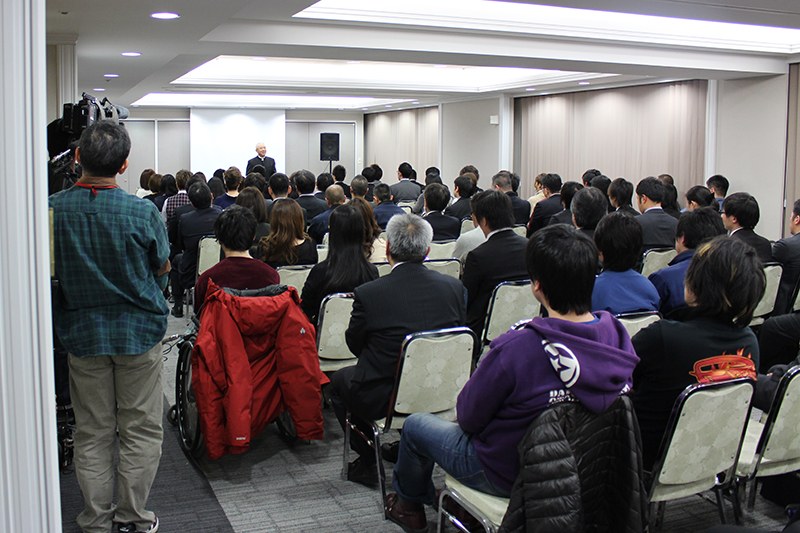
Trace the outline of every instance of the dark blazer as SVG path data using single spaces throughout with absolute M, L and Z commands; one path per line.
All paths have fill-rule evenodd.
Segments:
M 347 184 L 342 181 L 334 181 L 334 185 L 340 186 L 342 188 L 346 198 L 351 199 L 352 197 L 351 189 L 350 185 Z
M 377 222 L 381 229 L 385 230 L 387 224 L 392 216 L 405 213 L 406 212 L 391 201 L 384 201 L 373 208 L 373 213 Z
M 314 194 L 314 196 L 317 198 L 323 201 L 326 201 L 326 195 L 325 191 L 319 191 Z
M 461 221 L 454 217 L 437 212 L 430 212 L 423 218 L 433 227 L 433 241 L 440 241 L 457 239 L 460 233 L 461 225 Z
M 328 209 L 327 202 L 314 196 L 306 196 L 300 195 L 296 201 L 302 208 L 306 210 L 306 220 L 309 221 L 321 213 Z
M 738 238 L 751 245 L 756 251 L 758 256 L 762 263 L 772 262 L 772 247 L 767 239 L 758 235 L 751 229 L 742 228 L 734 232 L 731 236 Z
M 328 232 L 329 226 L 329 218 L 333 208 L 329 208 L 312 219 L 308 226 L 308 234 L 316 243 L 323 244 L 324 233 Z
M 618 211 L 625 214 L 636 217 L 640 216 L 640 213 L 631 206 L 627 205 L 616 209 Z
M 783 266 L 783 270 L 778 293 L 775 305 L 775 314 L 781 314 L 789 312 L 792 304 L 791 297 L 795 286 L 800 275 L 800 233 L 790 237 L 781 239 L 774 244 L 772 248 L 772 256 L 774 260 L 780 262 Z
M 444 214 L 447 215 L 452 216 L 460 220 L 471 217 L 470 198 L 459 197 L 458 200 L 449 206 L 444 210 Z
M 248 161 L 246 168 L 245 176 L 253 171 L 254 167 L 259 165 L 263 166 L 266 170 L 266 179 L 268 180 L 276 171 L 275 162 L 273 158 L 266 156 L 263 160 L 257 156 Z
M 574 227 L 571 210 L 565 209 L 555 215 L 551 217 L 547 225 L 562 224 L 566 224 L 570 225 Z
M 182 215 L 196 210 L 191 204 L 186 204 L 175 209 L 174 214 L 168 225 L 168 237 L 171 247 L 171 259 L 176 253 L 180 253 L 177 249 L 178 236 L 179 220 Z
M 675 244 L 677 220 L 668 214 L 663 209 L 654 208 L 635 218 L 642 225 L 643 238 L 642 253 L 650 249 L 657 248 L 673 248 Z
M 515 223 L 517 225 L 525 225 L 528 223 L 531 213 L 531 203 L 518 197 L 517 193 L 510 191 L 505 193 L 511 200 Z
M 203 236 L 214 236 L 214 224 L 217 218 L 222 211 L 219 207 L 213 205 L 208 208 L 199 210 L 194 209 L 187 213 L 181 215 L 178 224 L 178 237 L 176 243 L 176 249 L 178 253 L 182 252 L 182 257 L 178 266 L 181 283 L 184 287 L 191 287 L 194 283 L 197 269 L 198 245 Z
M 467 325 L 481 338 L 489 303 L 493 290 L 500 283 L 504 281 L 528 279 L 529 275 L 525 265 L 525 250 L 528 240 L 510 230 L 505 230 L 492 235 L 487 241 L 468 253 L 465 262 L 462 277 L 462 281 L 468 293 L 467 314 Z
M 350 323 L 345 333 L 346 342 L 351 352 L 359 358 L 350 380 L 348 398 L 362 405 L 353 405 L 353 411 L 366 418 L 378 419 L 386 415 L 389 399 L 394 383 L 400 347 L 406 335 L 417 332 L 465 325 L 464 287 L 457 279 L 429 270 L 420 263 L 405 263 L 396 267 L 391 273 L 356 288 Z
M 416 182 L 406 179 L 404 179 L 390 186 L 391 193 L 393 196 L 393 201 L 396 203 L 402 201 L 416 201 L 421 192 L 420 186 Z
M 551 217 L 563 210 L 563 206 L 561 202 L 560 193 L 556 193 L 547 198 L 537 203 L 531 216 L 528 226 L 527 237 L 529 237 L 536 231 L 547 225 Z

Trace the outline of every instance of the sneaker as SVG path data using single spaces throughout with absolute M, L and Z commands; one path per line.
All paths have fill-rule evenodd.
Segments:
M 348 464 L 347 480 L 358 483 L 371 488 L 376 488 L 378 485 L 376 465 L 374 463 L 368 464 L 361 456 L 358 459 Z
M 155 517 L 154 521 L 147 530 L 138 530 L 134 523 L 123 524 L 119 524 L 118 533 L 156 533 L 159 528 L 159 522 L 157 517 Z

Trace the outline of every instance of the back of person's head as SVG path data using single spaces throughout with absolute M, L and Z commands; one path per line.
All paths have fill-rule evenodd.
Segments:
M 176 172 L 176 180 L 179 190 L 185 190 L 188 182 L 192 175 L 191 171 L 183 169 Z M 234 166 L 230 168 L 235 168 Z
M 193 174 L 193 177 L 201 177 L 204 181 L 208 182 L 207 181 L 206 175 L 202 172 L 197 172 Z
M 290 265 L 295 264 L 298 258 L 296 247 L 296 241 L 305 239 L 304 224 L 302 210 L 298 203 L 291 199 L 277 199 L 272 205 L 270 216 L 270 232 L 268 236 L 261 238 L 258 245 L 258 253 L 261 260 L 272 261 Z
M 555 224 L 541 229 L 532 235 L 526 247 L 526 267 L 532 282 L 539 282 L 541 291 L 552 309 L 561 314 L 575 313 L 582 314 L 591 311 L 591 301 L 598 265 L 598 251 L 591 239 L 574 227 L 564 224 Z
M 709 189 L 714 189 L 716 195 L 714 196 L 725 197 L 729 188 L 729 181 L 723 176 L 718 174 L 712 176 L 707 180 L 706 184 Z
M 339 186 L 334 187 L 330 185 L 325 191 L 326 199 L 331 206 L 343 204 L 345 200 L 345 196 L 343 188 Z
M 282 173 L 274 173 L 269 179 L 269 186 L 275 196 L 284 196 L 288 194 L 290 184 L 288 176 Z
M 717 236 L 727 234 L 718 210 L 712 206 L 707 206 L 684 212 L 680 217 L 676 229 L 676 239 L 684 239 L 683 244 L 686 248 L 695 249 L 703 243 Z
M 679 211 L 680 210 L 680 206 L 677 201 L 678 197 L 678 193 L 677 189 L 674 185 L 670 184 L 664 184 L 664 199 L 662 202 L 662 206 L 668 208 Z
M 382 179 L 383 173 L 382 169 L 378 164 L 374 163 L 369 166 L 374 169 L 375 175 L 375 180 L 378 181 Z
M 226 193 L 226 191 L 223 180 L 221 178 L 214 176 L 207 183 L 211 191 L 214 198 L 220 197 Z
M 648 199 L 657 204 L 661 204 L 664 200 L 666 192 L 664 184 L 654 177 L 647 177 L 639 182 L 636 188 L 636 192 L 639 197 L 646 196 Z
M 444 210 L 448 206 L 450 198 L 449 192 L 443 184 L 437 183 L 432 183 L 425 188 L 424 193 L 424 199 L 428 210 L 439 212 Z
M 390 187 L 387 184 L 381 183 L 374 187 L 373 196 L 382 203 L 388 201 L 390 201 L 392 196 Z
M 387 224 L 386 229 L 389 251 L 393 259 L 398 262 L 422 262 L 426 256 L 433 237 L 433 230 L 429 223 L 419 216 L 411 214 L 399 214 L 392 217 Z
M 585 187 L 582 184 L 574 181 L 568 181 L 562 185 L 560 195 L 561 193 L 561 201 L 565 209 L 571 209 L 571 204 L 576 193 Z
M 240 205 L 233 205 L 222 212 L 215 221 L 214 226 L 215 235 L 220 244 L 229 250 L 234 251 L 246 251 L 251 247 L 256 234 L 257 222 L 256 217 L 252 211 Z
M 349 247 L 353 247 L 357 249 L 359 254 L 363 257 L 363 247 L 364 221 L 360 210 L 353 205 L 345 205 L 338 206 L 331 212 L 329 220 L 329 257 L 336 251 Z
M 224 175 L 224 169 L 220 168 L 217 168 L 213 173 L 212 177 L 216 177 L 220 179 L 222 179 Z
M 599 189 L 592 187 L 585 187 L 577 192 L 573 198 L 571 205 L 571 211 L 575 221 L 576 226 L 581 229 L 594 230 L 598 223 L 608 211 L 606 198 Z
M 500 171 L 492 177 L 492 186 L 504 192 L 509 192 L 513 190 L 512 186 L 511 177 L 511 173 L 506 171 Z
M 363 242 L 365 255 L 370 255 L 374 242 L 378 237 L 382 231 L 375 218 L 371 205 L 365 199 L 356 197 L 348 201 L 346 205 L 354 206 L 362 215 L 364 226 Z
M 794 217 L 800 216 L 800 199 L 799 199 L 797 200 L 796 200 L 793 206 L 792 215 Z
M 212 198 L 211 192 L 207 184 L 202 181 L 197 181 L 191 185 L 187 192 L 190 201 L 193 207 L 197 209 L 205 209 L 211 206 Z
M 253 167 L 252 171 L 259 174 L 266 179 L 267 177 L 267 173 L 266 169 L 263 165 L 259 164 Z
M 426 178 L 431 175 L 440 176 L 441 172 L 440 171 L 437 167 L 429 167 L 425 170 L 425 174 Z
M 173 175 L 169 174 L 165 174 L 162 178 L 160 186 L 159 191 L 167 197 L 177 194 L 178 190 L 177 186 L 176 179 Z
M 674 180 L 672 176 L 668 174 L 660 174 L 657 178 L 657 179 L 666 185 L 670 185 L 674 186 Z
M 303 169 L 298 171 L 294 175 L 294 182 L 297 188 L 298 194 L 310 194 L 314 192 L 315 184 L 315 179 L 314 174 L 307 170 Z
M 333 166 L 332 173 L 336 181 L 343 181 L 346 176 L 346 170 L 344 166 L 340 165 Z
M 534 187 L 537 191 L 541 188 L 542 184 L 542 178 L 545 174 L 546 173 L 541 173 L 537 175 L 536 175 L 534 179 Z
M 593 178 L 591 182 L 591 186 L 599 190 L 606 196 L 608 196 L 608 190 L 612 181 L 608 177 L 601 175 Z
M 562 182 L 561 178 L 558 174 L 552 173 L 546 173 L 542 178 L 542 184 L 544 188 L 548 190 L 552 194 L 559 193 L 562 186 Z
M 245 187 L 236 198 L 235 204 L 246 208 L 253 212 L 258 223 L 267 222 L 267 213 L 265 199 L 259 188 L 252 187 Z
M 640 252 L 643 240 L 641 225 L 632 217 L 620 212 L 615 212 L 603 217 L 598 224 L 594 234 L 594 240 L 598 249 L 603 255 L 603 268 L 608 271 L 623 272 L 633 268 L 641 257 Z
M 333 176 L 329 173 L 322 173 L 317 176 L 316 186 L 318 190 L 323 192 L 327 190 L 328 187 L 334 183 Z
M 520 179 L 518 175 L 518 174 L 511 172 L 510 175 L 511 183 L 513 192 L 517 193 L 520 183 Z
M 323 294 L 328 294 L 336 292 L 350 292 L 355 287 L 373 278 L 371 267 L 365 256 L 363 244 L 364 224 L 361 212 L 355 207 L 351 205 L 340 205 L 331 212 L 329 223 L 329 249 L 327 258 L 328 266 L 325 272 L 326 280 L 323 286 Z
M 130 138 L 125 127 L 110 120 L 101 120 L 84 130 L 81 136 L 79 150 L 80 163 L 84 173 L 91 176 L 100 177 L 115 177 L 125 163 L 129 155 L 131 144 Z
M 368 182 L 366 178 L 361 175 L 357 175 L 351 182 L 351 191 L 353 195 L 360 197 L 364 197 L 368 191 Z
M 203 177 L 194 175 L 187 182 L 186 187 L 187 191 L 194 183 L 200 183 L 198 182 L 206 183 L 204 178 Z M 213 198 L 213 193 L 212 195 L 212 200 Z
M 398 166 L 398 171 L 403 179 L 409 179 L 412 177 L 413 169 L 411 165 L 407 162 L 403 162 Z
M 459 175 L 463 175 L 469 173 L 475 176 L 474 181 L 476 185 L 479 180 L 480 175 L 478 170 L 475 166 L 471 165 L 466 165 L 459 171 Z
M 613 198 L 619 208 L 620 207 L 631 206 L 633 191 L 633 184 L 623 178 L 617 178 L 611 182 L 608 191 L 609 198 Z
M 362 168 L 361 175 L 370 183 L 374 182 L 376 180 L 375 176 L 376 172 L 375 172 L 374 168 L 368 166 L 363 169 Z
M 713 202 L 716 207 L 716 204 L 714 198 L 714 194 L 707 188 L 703 186 L 693 186 L 686 192 L 687 208 L 704 207 L 711 206 Z M 691 206 L 694 202 L 695 206 Z
M 242 176 L 238 168 L 232 167 L 225 171 L 224 175 L 224 179 L 225 185 L 227 191 L 232 191 L 237 190 L 242 180 Z
M 479 193 L 473 196 L 470 203 L 473 216 L 479 223 L 484 219 L 490 231 L 514 226 L 514 215 L 511 200 L 507 194 L 495 189 L 490 189 Z
M 602 175 L 600 171 L 596 169 L 589 169 L 583 173 L 582 177 L 582 181 L 585 187 L 591 187 L 591 182 L 594 177 Z
M 160 191 L 160 187 L 161 181 L 163 177 L 161 174 L 155 173 L 150 176 L 147 188 L 153 193 L 157 193 Z
M 442 184 L 443 182 L 439 174 L 426 174 L 425 179 L 425 184 L 426 186 L 432 184 Z
M 455 179 L 454 183 L 454 187 L 459 189 L 458 190 L 459 197 L 464 198 L 470 198 L 474 193 L 475 188 L 474 184 L 470 178 L 465 175 L 461 175 Z
M 266 179 L 260 174 L 256 172 L 252 172 L 246 176 L 242 184 L 242 188 L 253 187 L 257 188 L 262 194 L 262 197 L 266 189 Z
M 744 327 L 749 324 L 765 290 L 766 279 L 762 265 L 755 250 L 742 240 L 724 236 L 720 236 L 699 246 L 692 258 L 685 277 L 686 302 L 693 310 L 695 316 L 710 318 L 739 327 Z
M 154 170 L 149 168 L 141 172 L 140 178 L 140 188 L 147 190 L 149 189 L 149 180 L 151 176 L 155 174 Z
M 722 211 L 728 218 L 736 217 L 738 225 L 746 229 L 753 229 L 758 224 L 760 217 L 760 211 L 759 206 L 755 198 L 750 194 L 743 192 L 738 192 L 726 197 L 722 205 Z

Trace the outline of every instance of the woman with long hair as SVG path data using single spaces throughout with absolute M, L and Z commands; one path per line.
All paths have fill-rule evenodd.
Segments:
M 160 194 L 152 200 L 155 204 L 160 212 L 166 199 L 177 194 L 178 190 L 176 179 L 172 174 L 165 174 L 162 178 L 159 187 Z
M 318 258 L 315 243 L 304 230 L 304 223 L 302 209 L 294 200 L 286 199 L 277 199 L 272 207 L 270 222 L 270 234 L 259 241 L 257 255 L 265 262 L 274 268 L 281 266 L 315 264 Z
M 382 231 L 375 218 L 370 204 L 361 198 L 354 198 L 345 204 L 355 207 L 362 215 L 364 225 L 363 234 L 363 246 L 364 254 L 370 262 L 387 262 L 385 253 L 386 241 L 379 237 Z
M 343 205 L 336 208 L 331 212 L 329 224 L 329 249 L 327 258 L 313 267 L 303 288 L 301 307 L 312 323 L 316 324 L 317 316 L 322 299 L 329 294 L 340 292 L 352 292 L 357 286 L 377 278 L 378 274 L 377 268 L 367 261 L 364 251 L 364 228 L 363 215 L 354 205 Z
M 258 188 L 253 186 L 246 187 L 236 196 L 235 204 L 250 209 L 254 214 L 257 221 L 257 226 L 256 235 L 252 246 L 256 246 L 262 238 L 269 236 L 270 231 L 270 227 L 267 221 L 267 213 L 265 200 L 263 195 Z

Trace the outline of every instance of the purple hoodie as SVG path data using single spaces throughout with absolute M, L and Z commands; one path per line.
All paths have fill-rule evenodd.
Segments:
M 609 312 L 599 311 L 593 314 L 599 319 L 589 323 L 575 323 L 553 318 L 536 318 L 520 330 L 506 333 L 493 341 L 487 354 L 458 397 L 457 409 L 459 426 L 473 437 L 472 443 L 490 481 L 499 488 L 510 491 L 520 469 L 517 447 L 533 420 L 549 406 L 565 401 L 579 401 L 594 412 L 602 412 L 621 394 L 631 388 L 633 370 L 639 360 L 624 327 Z

